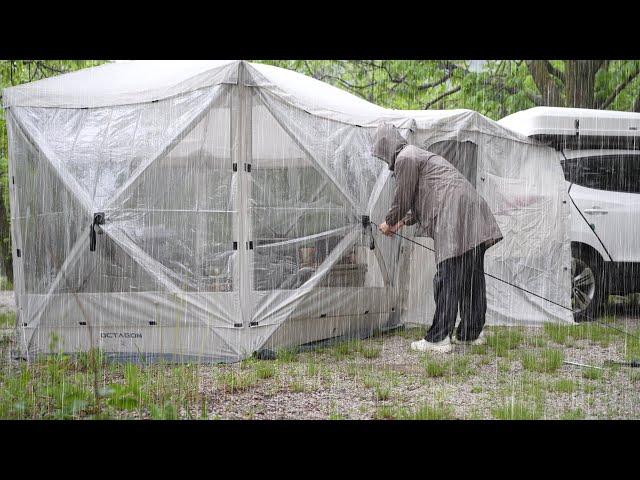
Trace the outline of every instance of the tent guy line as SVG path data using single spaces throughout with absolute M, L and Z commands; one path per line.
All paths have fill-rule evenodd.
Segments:
M 567 310 L 574 312 L 573 309 L 558 303 L 552 300 L 530 291 L 518 285 L 513 284 L 505 280 L 483 271 L 484 275 L 504 283 L 553 304 Z M 634 335 L 629 332 L 606 323 L 589 316 L 585 317 L 590 320 L 614 330 L 616 330 L 628 336 L 640 341 L 640 337 Z M 415 241 L 396 232 L 391 232 L 396 236 L 402 239 L 410 242 L 435 253 L 435 250 L 428 247 L 427 246 Z M 363 226 L 367 221 L 371 224 L 377 227 L 379 226 L 375 223 L 365 218 L 363 220 Z

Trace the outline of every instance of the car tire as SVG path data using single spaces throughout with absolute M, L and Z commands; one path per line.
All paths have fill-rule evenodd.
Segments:
M 603 272 L 603 263 L 597 254 L 574 245 L 573 244 L 572 249 L 571 275 L 572 285 L 571 300 L 574 313 L 574 321 L 579 322 L 592 321 L 596 319 L 598 315 L 602 314 L 606 298 L 607 298 Z

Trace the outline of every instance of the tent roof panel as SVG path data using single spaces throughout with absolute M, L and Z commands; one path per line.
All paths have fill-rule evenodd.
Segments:
M 5 89 L 3 93 L 4 106 L 19 106 L 73 108 L 90 108 L 148 102 L 222 83 L 237 83 L 237 61 L 162 61 L 133 61 L 115 62 L 76 71 Z
M 398 127 L 424 130 L 436 128 L 455 131 L 474 130 L 527 143 L 532 142 L 524 136 L 506 128 L 474 111 L 461 109 L 455 110 L 401 110 L 387 109 L 326 83 L 293 71 L 269 65 L 232 60 L 179 61 L 135 61 L 115 62 L 5 89 L 3 95 L 5 107 L 18 106 L 67 108 L 90 108 L 148 102 L 223 83 L 237 84 L 240 63 L 246 65 L 248 74 L 245 81 L 247 85 L 261 87 L 293 105 L 317 116 L 354 125 L 372 127 L 384 122 L 390 122 Z

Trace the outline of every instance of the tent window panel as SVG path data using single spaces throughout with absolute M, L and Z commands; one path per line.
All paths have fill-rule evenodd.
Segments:
M 128 236 L 140 249 L 169 270 L 169 277 L 181 290 L 204 292 L 233 290 L 233 271 L 236 252 L 233 251 L 232 226 L 232 213 L 145 212 L 121 226 Z
M 476 187 L 477 167 L 477 147 L 474 143 L 469 141 L 461 142 L 454 140 L 448 140 L 425 145 L 426 150 L 439 155 L 444 158 L 461 172 L 474 187 Z
M 291 206 L 326 207 L 341 207 L 344 202 L 336 188 L 322 175 L 316 169 L 309 165 L 302 165 L 295 167 L 274 167 L 264 168 L 259 164 L 252 172 L 252 205 L 263 207 Z
M 78 254 L 79 256 L 67 271 L 53 293 L 102 293 L 123 292 L 132 293 L 148 291 L 166 291 L 166 289 L 158 279 L 140 265 L 111 238 L 106 234 L 98 235 L 96 251 L 90 252 L 87 244 L 86 249 L 82 248 Z
M 319 234 L 342 227 L 349 224 L 349 218 L 346 211 L 342 209 L 305 208 L 285 207 L 281 208 L 265 207 L 253 207 L 251 211 L 253 230 L 253 238 L 258 243 L 296 239 Z
M 73 192 L 63 185 L 50 162 L 46 157 L 32 147 L 22 135 L 16 135 L 17 146 L 12 150 L 12 164 L 14 168 L 15 188 L 20 210 L 20 214 L 24 216 L 29 215 L 64 212 L 68 215 L 77 215 L 81 210 L 80 204 Z
M 196 159 L 169 157 L 147 171 L 137 186 L 128 195 L 123 205 L 124 209 L 173 210 L 233 210 L 233 201 L 231 185 L 232 181 L 232 173 L 230 169 L 220 170 L 198 163 Z
M 259 291 L 297 289 L 314 276 L 332 251 L 343 238 L 341 233 L 334 235 L 330 235 L 317 238 L 286 242 L 263 242 L 255 248 L 253 260 L 254 288 Z M 357 252 L 359 247 L 352 246 L 345 252 L 334 266 L 319 280 L 318 287 L 364 287 L 367 270 L 366 262 L 358 262 L 359 256 Z
M 295 152 L 301 152 L 299 145 L 303 145 L 305 152 L 297 156 L 308 155 L 308 159 L 316 168 L 326 171 L 332 182 L 339 186 L 341 202 L 366 205 L 374 185 L 380 173 L 385 167 L 384 163 L 370 155 L 372 135 L 374 130 L 355 126 L 314 116 L 285 102 L 270 92 L 261 89 L 259 99 L 255 99 L 266 112 L 264 125 L 255 120 L 252 134 L 254 138 L 254 148 L 253 154 L 256 158 L 263 154 L 280 152 L 280 155 L 270 158 L 296 158 Z M 282 162 L 279 166 L 287 166 L 293 162 Z M 263 152 L 254 149 L 262 144 Z M 259 141 L 255 140 L 258 135 Z
M 47 293 L 72 249 L 88 224 L 84 217 L 75 217 L 69 216 L 65 213 L 43 215 L 33 215 L 15 220 L 22 236 L 21 253 L 25 267 L 24 274 L 25 292 L 39 294 Z
M 218 97 L 217 103 L 198 125 L 182 141 L 192 145 L 197 144 L 197 149 L 211 156 L 213 152 L 209 146 L 215 144 L 215 155 L 219 158 L 230 158 L 228 99 L 220 95 L 222 88 L 218 86 L 208 89 L 202 89 L 154 102 L 85 109 L 59 109 L 28 107 L 18 109 L 21 118 L 34 133 L 38 133 L 49 148 L 63 161 L 65 170 L 76 180 L 78 184 L 97 205 L 102 205 L 110 200 L 115 192 L 126 183 L 143 163 L 153 158 L 165 144 L 173 139 L 189 120 L 192 114 L 202 108 L 203 104 L 213 97 Z M 219 141 L 221 137 L 227 141 Z

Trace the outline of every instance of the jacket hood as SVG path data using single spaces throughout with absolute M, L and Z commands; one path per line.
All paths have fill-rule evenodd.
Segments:
M 393 125 L 389 124 L 383 124 L 378 127 L 375 133 L 373 141 L 372 155 L 386 162 L 389 166 L 389 170 L 393 171 L 396 159 L 401 150 L 407 145 L 407 142 Z

